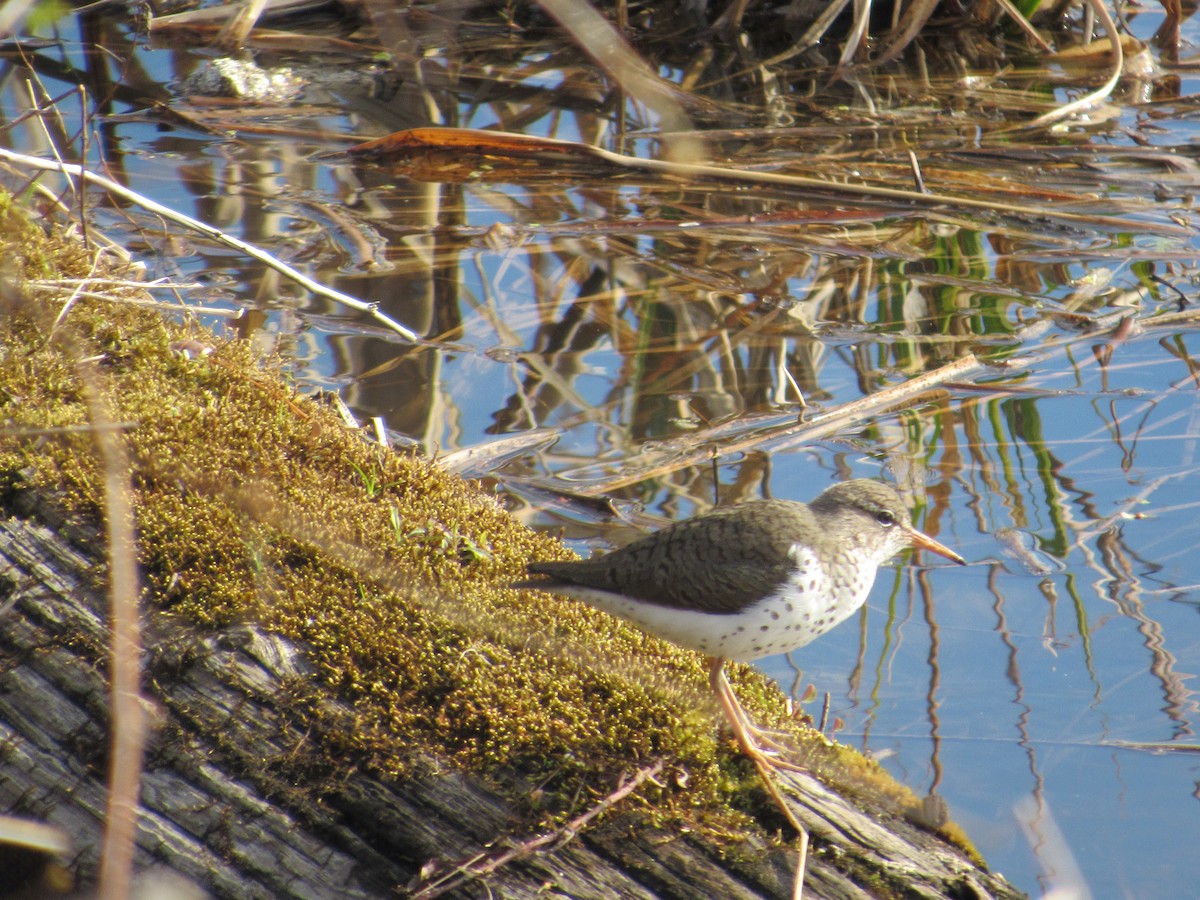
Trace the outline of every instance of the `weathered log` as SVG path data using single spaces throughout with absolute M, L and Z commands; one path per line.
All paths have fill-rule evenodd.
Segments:
M 205 633 L 166 612 L 150 609 L 146 614 L 146 695 L 157 706 L 153 736 L 146 756 L 136 862 L 141 878 L 166 869 L 221 897 L 379 897 L 442 885 L 450 896 L 618 898 L 791 897 L 794 855 L 755 838 L 731 854 L 695 836 L 673 835 L 617 808 L 578 834 L 563 833 L 523 853 L 510 799 L 478 777 L 430 766 L 423 774 L 402 779 L 379 776 L 347 756 L 343 772 L 328 772 L 329 744 L 337 740 L 336 722 L 353 723 L 352 711 L 320 691 L 302 649 L 251 624 Z M 5 604 L 0 627 L 0 811 L 55 825 L 69 837 L 72 849 L 60 862 L 84 890 L 94 883 L 102 837 L 108 743 L 107 632 L 100 543 L 73 541 L 27 514 L 0 521 L 0 586 Z M 795 813 L 813 833 L 817 850 L 810 855 L 805 887 L 807 897 L 904 896 L 1006 898 L 1020 896 L 1006 882 L 972 865 L 959 850 L 899 817 L 881 821 L 807 777 L 789 777 L 786 789 Z M 479 880 L 471 875 L 508 848 L 509 861 Z M 288 780 L 280 772 L 304 773 L 310 762 L 322 790 L 313 792 L 301 773 Z

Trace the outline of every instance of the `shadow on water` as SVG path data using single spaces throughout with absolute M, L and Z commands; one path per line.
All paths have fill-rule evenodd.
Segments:
M 906 488 L 923 528 L 961 551 L 973 566 L 885 569 L 862 616 L 797 655 L 763 663 L 782 684 L 828 690 L 845 739 L 877 754 L 916 790 L 942 795 L 992 865 L 1026 890 L 1071 883 L 1072 866 L 1098 896 L 1180 896 L 1200 871 L 1172 838 L 1193 827 L 1198 783 L 1186 748 L 1196 745 L 1197 700 L 1188 685 L 1200 660 L 1195 631 L 1200 582 L 1192 527 L 1199 488 L 1193 194 L 1196 179 L 1193 69 L 1131 37 L 1117 91 L 1065 126 L 1020 128 L 1104 80 L 1107 53 L 1046 60 L 1013 37 L 996 44 L 965 28 L 939 31 L 897 65 L 830 68 L 845 34 L 784 60 L 796 33 L 746 41 L 713 40 L 689 12 L 635 11 L 629 28 L 654 74 L 629 75 L 580 48 L 537 11 L 510 18 L 477 8 L 411 10 L 364 41 L 346 22 L 305 23 L 256 47 L 260 66 L 289 66 L 303 93 L 251 103 L 202 96 L 195 75 L 212 64 L 195 33 L 161 28 L 152 45 L 111 15 L 60 22 L 61 38 L 6 58 L 0 89 L 9 148 L 86 160 L 134 189 L 275 253 L 320 281 L 370 303 L 434 343 L 416 347 L 202 236 L 178 232 L 133 205 L 97 199 L 90 222 L 142 252 L 153 272 L 196 284 L 183 299 L 219 328 L 236 329 L 286 355 L 305 384 L 338 390 L 361 418 L 379 416 L 394 435 L 494 483 L 531 525 L 563 529 L 581 551 L 621 541 L 657 520 L 764 495 L 808 500 L 833 479 L 882 475 Z M 766 185 L 523 160 L 435 155 L 374 165 L 317 157 L 373 136 L 434 123 L 567 139 L 646 159 L 668 154 L 743 171 L 821 179 L 827 186 Z M 840 418 L 850 404 L 975 355 L 982 365 L 892 406 Z M 1143 41 L 1167 22 L 1147 12 L 1129 24 Z M 63 118 L 22 119 L 19 112 L 54 99 Z M 87 141 L 81 135 L 73 85 L 86 85 Z M 393 54 L 392 69 L 370 68 L 381 45 Z M 579 498 L 612 498 L 617 518 Z M 925 199 L 857 191 L 859 186 L 905 191 Z

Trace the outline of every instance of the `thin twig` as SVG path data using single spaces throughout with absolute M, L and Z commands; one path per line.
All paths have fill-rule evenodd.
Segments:
M 807 418 L 801 424 L 794 424 L 794 418 L 778 429 L 760 428 L 748 435 L 739 435 L 726 442 L 717 442 L 717 448 L 722 455 L 727 456 L 751 449 L 767 441 L 787 440 L 788 444 L 807 443 L 827 437 L 873 414 L 911 402 L 922 394 L 949 381 L 957 380 L 984 369 L 987 365 L 970 353 L 960 359 L 896 385 L 887 387 L 873 394 Z M 709 441 L 700 446 L 674 454 L 667 461 L 635 470 L 619 477 L 578 488 L 578 492 L 592 496 L 611 492 L 674 471 L 701 464 L 712 451 L 714 442 Z M 1006 367 L 1017 368 L 1023 364 L 1019 361 L 1008 361 Z
M 692 123 L 681 102 L 681 93 L 677 87 L 660 76 L 632 47 L 620 32 L 591 5 L 563 0 L 538 0 L 544 11 L 557 20 L 582 50 L 590 56 L 635 101 L 653 110 L 668 130 L 691 128 Z M 680 135 L 668 143 L 667 152 L 675 159 L 702 159 L 706 156 L 703 144 L 689 136 Z
M 928 193 L 921 170 L 919 161 L 914 151 L 909 148 L 908 155 L 911 170 L 913 175 L 915 189 L 920 193 L 924 194 Z
M 827 4 L 802 36 L 788 49 L 766 60 L 763 64 L 764 68 L 769 67 L 788 60 L 819 44 L 826 33 L 850 0 L 833 0 Z
M 210 239 L 234 248 L 293 280 L 315 294 L 369 315 L 377 322 L 410 342 L 424 346 L 447 346 L 423 338 L 378 309 L 376 304 L 366 302 L 321 284 L 263 250 L 222 231 L 216 227 L 160 204 L 108 178 L 85 170 L 82 166 L 34 157 L 0 148 L 0 160 L 40 170 L 61 172 L 65 177 L 80 179 L 136 204 L 169 220 L 203 234 Z
M 102 302 L 116 303 L 153 309 L 159 309 L 177 313 L 185 312 L 192 315 L 237 318 L 243 313 L 239 310 L 226 308 L 199 306 L 177 302 L 145 300 L 117 296 L 99 291 L 87 291 L 76 288 L 72 296 L 72 301 L 85 298 Z M 43 282 L 41 283 L 27 283 L 26 286 L 32 290 L 60 293 L 62 288 Z M 96 283 L 114 287 L 129 286 L 110 283 L 103 279 L 97 279 Z M 168 287 L 175 290 L 175 285 L 147 285 L 147 289 L 154 287 Z M 197 288 L 201 285 L 181 285 L 180 287 Z
M 48 94 L 40 80 L 34 80 L 26 79 L 25 84 L 31 103 L 38 112 L 36 121 L 46 141 L 46 145 L 55 158 L 57 164 L 56 168 L 62 170 L 67 182 L 67 191 L 76 195 L 82 186 L 77 187 L 74 179 L 70 177 L 60 154 L 58 144 L 47 123 L 47 115 L 53 115 L 59 122 L 60 130 L 64 130 L 61 120 L 61 111 L 57 101 L 53 103 L 48 110 L 43 108 L 41 102 Z M 56 195 L 56 201 L 65 205 L 61 196 Z
M 1111 42 L 1112 64 L 1110 76 L 1100 88 L 1073 101 L 1044 114 L 1024 125 L 1019 125 L 1004 132 L 1051 125 L 1086 109 L 1109 97 L 1117 85 L 1124 68 L 1123 50 L 1116 25 L 1103 0 L 1086 0 L 1088 10 L 1093 11 L 1100 19 Z
M 79 159 L 84 163 L 88 158 L 89 143 L 88 141 L 91 112 L 86 85 L 81 83 L 79 87 L 79 98 L 81 110 L 80 149 Z M 91 251 L 91 243 L 86 201 L 87 193 L 82 187 L 78 192 L 78 200 L 79 204 L 78 217 L 83 244 L 86 250 Z
M 587 146 L 587 152 L 607 161 L 632 169 L 661 173 L 687 178 L 703 178 L 736 183 L 768 184 L 786 188 L 801 188 L 871 199 L 909 202 L 922 207 L 936 205 L 957 208 L 985 210 L 1000 214 L 1011 214 L 1042 218 L 1050 217 L 1063 221 L 1127 228 L 1130 222 L 1117 217 L 1074 213 L 1052 207 L 1035 207 L 957 195 L 929 193 L 850 182 L 837 182 L 819 178 L 748 169 L 735 169 L 712 165 L 681 163 L 668 160 L 623 156 L 596 146 Z M 1161 225 L 1155 229 L 1164 233 L 1192 234 L 1189 229 Z
M 138 818 L 140 786 L 146 731 L 145 711 L 140 690 L 142 653 L 138 583 L 129 464 L 121 433 L 113 428 L 97 427 L 92 429 L 104 471 L 104 494 L 109 576 L 111 649 L 110 693 L 111 713 L 108 796 L 105 808 L 103 849 L 100 862 L 98 896 L 104 900 L 125 900 L 130 894 Z M 95 364 L 81 361 L 78 366 L 81 388 L 93 425 L 100 426 L 114 422 Z
M 100 431 L 122 431 L 129 430 L 139 427 L 140 423 L 135 421 L 124 421 L 120 422 L 90 422 L 86 424 L 56 426 L 40 428 L 35 428 L 26 426 L 0 427 L 0 437 L 32 438 L 46 436 L 90 433 Z
M 1053 54 L 1053 47 L 1049 44 L 1010 0 L 996 0 L 997 4 L 1022 31 L 1044 52 Z
M 835 73 L 839 73 L 852 63 L 869 29 L 871 10 L 872 4 L 867 0 L 854 0 L 854 12 L 852 24 L 844 43 L 842 51 L 835 69 Z
M 93 279 L 101 263 L 101 254 L 95 252 L 92 256 L 91 267 L 88 276 L 77 285 L 62 306 L 51 327 L 46 340 L 47 344 L 52 340 L 57 330 L 62 323 L 77 300 L 83 292 L 83 285 Z M 79 194 L 84 193 L 80 190 Z
M 115 290 L 124 288 L 141 292 L 162 289 L 174 291 L 185 289 L 199 289 L 206 286 L 200 282 L 179 282 L 161 278 L 150 281 L 144 281 L 115 278 L 106 276 L 102 277 L 89 276 L 81 278 L 64 277 L 30 280 L 22 284 L 34 289 L 59 291 L 63 288 L 85 287 L 90 284 L 103 287 L 107 290 Z
M 410 895 L 415 899 L 428 900 L 456 889 L 465 883 L 488 875 L 517 859 L 527 856 L 544 847 L 560 845 L 572 839 L 594 819 L 622 800 L 648 780 L 655 778 L 663 769 L 663 761 L 659 760 L 637 771 L 631 779 L 624 781 L 612 792 L 585 812 L 554 831 L 545 833 L 526 840 L 496 855 L 479 854 L 459 865 L 445 875 Z
M 938 0 L 912 0 L 905 7 L 903 15 L 899 21 L 894 24 L 888 38 L 890 42 L 877 54 L 871 58 L 872 65 L 878 66 L 895 59 L 911 44 L 931 17 L 938 5 Z

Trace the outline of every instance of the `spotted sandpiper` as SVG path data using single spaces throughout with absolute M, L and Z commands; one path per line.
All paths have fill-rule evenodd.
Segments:
M 722 668 L 726 659 L 749 661 L 804 646 L 854 613 L 865 602 L 879 565 L 907 546 L 923 547 L 963 565 L 965 561 L 955 552 L 914 528 L 908 509 L 894 488 L 872 480 L 853 480 L 829 487 L 809 504 L 785 500 L 761 500 L 720 509 L 673 524 L 606 555 L 582 561 L 533 563 L 528 572 L 550 578 L 517 584 L 569 596 L 626 619 L 652 634 L 707 655 L 710 683 L 744 753 L 761 765 L 778 766 L 776 755 L 759 741 L 766 736 L 754 726 L 735 696 Z

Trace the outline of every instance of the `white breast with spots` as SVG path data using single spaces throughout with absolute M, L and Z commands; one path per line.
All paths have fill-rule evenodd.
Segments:
M 795 566 L 788 580 L 775 592 L 765 597 L 737 616 L 724 617 L 737 622 L 709 653 L 731 659 L 749 661 L 802 647 L 843 621 L 863 604 L 874 580 L 875 566 L 871 563 L 836 568 L 845 577 L 834 580 L 805 546 L 797 544 L 788 552 Z M 856 547 L 845 547 L 844 553 L 851 561 L 862 563 Z

